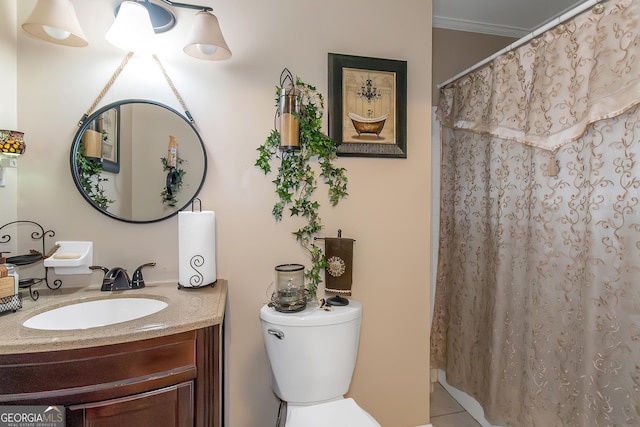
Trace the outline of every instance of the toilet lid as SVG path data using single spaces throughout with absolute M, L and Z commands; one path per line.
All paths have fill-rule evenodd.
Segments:
M 363 409 L 359 407 L 353 399 L 349 398 L 316 405 L 304 406 L 289 406 L 287 413 L 286 427 L 381 427 L 379 423 L 369 414 Z

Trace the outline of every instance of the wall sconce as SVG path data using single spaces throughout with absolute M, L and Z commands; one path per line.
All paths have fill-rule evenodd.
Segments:
M 279 97 L 278 108 L 276 115 L 276 128 L 280 133 L 280 150 L 284 152 L 300 151 L 300 123 L 299 119 L 301 111 L 301 101 L 302 93 L 296 86 L 291 73 L 286 67 L 281 74 L 280 79 L 280 86 L 278 92 Z
M 110 43 L 128 52 L 153 52 L 153 34 L 167 32 L 176 25 L 176 17 L 170 10 L 146 0 L 129 0 L 123 2 L 115 9 L 116 19 L 105 36 Z M 21 26 L 25 31 L 41 39 L 58 44 L 79 47 L 87 46 L 88 42 L 81 28 L 70 0 L 39 0 L 27 21 Z M 211 13 L 213 9 L 211 7 L 174 2 L 169 0 L 160 0 L 170 6 L 198 10 L 184 49 L 185 53 L 195 58 L 207 60 L 221 60 L 231 57 L 231 52 L 223 36 L 216 16 Z
M 168 10 L 147 0 L 141 1 L 124 1 L 116 9 L 116 19 L 105 36 L 109 42 L 126 51 L 153 51 L 153 34 L 165 32 L 174 27 L 176 20 L 175 16 Z M 211 60 L 227 59 L 231 56 L 231 52 L 222 34 L 217 18 L 211 13 L 213 9 L 209 7 L 175 2 L 168 0 L 161 0 L 166 4 L 175 7 L 199 10 L 197 14 L 186 44 L 183 50 L 187 54 L 198 59 Z M 146 9 L 146 16 L 143 16 Z
M 18 131 L 4 130 L 0 130 L 0 187 L 5 187 L 4 169 L 7 167 L 17 167 L 16 157 L 24 153 L 26 149 L 26 145 L 23 138 L 24 133 Z

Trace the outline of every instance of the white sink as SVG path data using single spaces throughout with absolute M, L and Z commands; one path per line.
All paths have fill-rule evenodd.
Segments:
M 43 330 L 69 330 L 86 329 L 116 324 L 136 319 L 156 313 L 167 307 L 167 303 L 159 300 L 148 298 L 112 298 L 78 303 L 60 307 L 41 313 L 30 318 L 23 323 L 24 327 Z

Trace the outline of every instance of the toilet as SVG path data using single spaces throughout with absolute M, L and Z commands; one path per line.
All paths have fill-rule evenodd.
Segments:
M 378 422 L 352 399 L 344 397 L 349 388 L 356 361 L 362 315 L 362 306 L 359 302 L 351 300 L 348 306 L 334 306 L 332 311 L 321 310 L 316 307 L 309 307 L 297 312 L 280 312 L 266 304 L 261 308 L 260 313 L 263 336 L 271 368 L 273 391 L 287 406 L 285 427 L 381 427 Z

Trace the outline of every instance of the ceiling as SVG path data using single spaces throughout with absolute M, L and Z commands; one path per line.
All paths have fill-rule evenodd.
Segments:
M 520 38 L 526 35 L 542 25 L 572 9 L 587 0 L 433 0 L 433 27 L 442 28 Z

